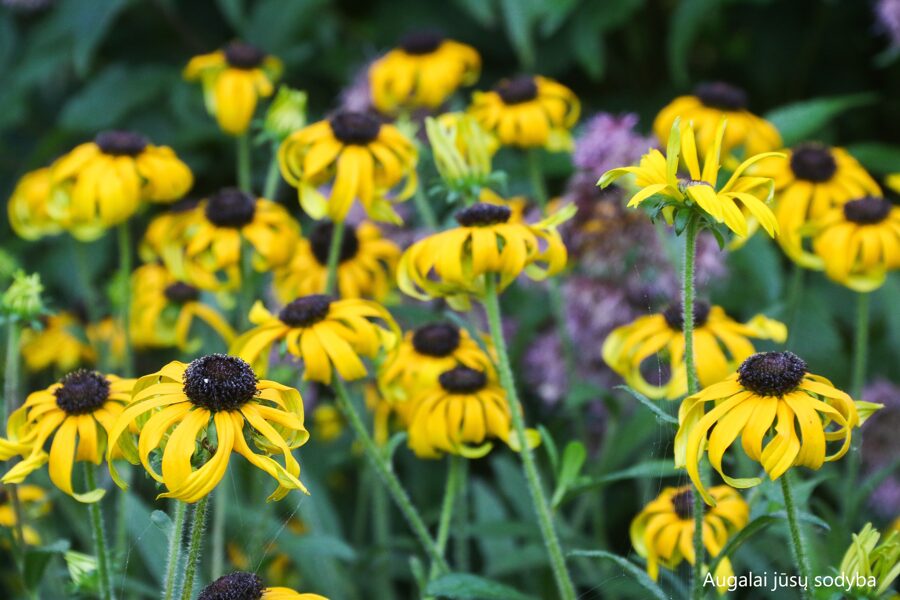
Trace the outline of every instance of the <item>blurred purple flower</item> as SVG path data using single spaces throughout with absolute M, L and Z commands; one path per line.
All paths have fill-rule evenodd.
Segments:
M 900 0 L 879 0 L 874 8 L 877 21 L 878 29 L 889 37 L 891 46 L 894 47 L 900 47 Z
M 628 113 L 619 116 L 608 113 L 600 113 L 588 120 L 581 134 L 576 140 L 573 161 L 577 168 L 589 174 L 594 178 L 594 182 L 607 170 L 636 163 L 647 150 L 657 146 L 655 138 L 650 136 L 646 137 L 633 131 L 639 119 L 636 114 Z
M 862 459 L 866 473 L 872 473 L 886 466 L 900 454 L 900 442 L 896 433 L 900 430 L 900 387 L 885 380 L 878 380 L 865 388 L 862 396 L 865 401 L 883 404 L 884 408 L 875 413 L 862 427 Z M 869 500 L 870 506 L 880 515 L 886 518 L 896 518 L 897 508 L 900 504 L 900 474 L 895 473 L 875 489 Z

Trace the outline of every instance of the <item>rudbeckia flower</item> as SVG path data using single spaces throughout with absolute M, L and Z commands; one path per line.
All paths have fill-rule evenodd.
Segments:
M 290 451 L 303 445 L 310 436 L 305 428 L 302 398 L 297 390 L 269 380 L 259 380 L 249 364 L 234 356 L 215 354 L 201 357 L 188 364 L 173 360 L 159 371 L 139 378 L 134 386 L 132 401 L 115 422 L 109 434 L 110 443 L 107 457 L 112 477 L 121 488 L 127 488 L 112 463 L 118 449 L 133 464 L 140 462 L 155 480 L 165 485 L 167 491 L 158 496 L 194 503 L 211 493 L 225 475 L 232 452 L 241 455 L 254 466 L 277 481 L 278 486 L 268 499 L 279 500 L 295 489 L 308 493 L 299 479 L 300 466 Z M 150 454 L 158 450 L 161 454 L 161 474 L 150 459 Z M 267 455 L 280 453 L 284 460 L 284 465 Z M 256 453 L 247 442 L 248 438 L 265 455 Z M 131 430 L 137 431 L 137 447 L 131 437 Z
M 672 571 L 684 560 L 693 565 L 696 559 L 692 542 L 695 526 L 693 514 L 694 498 L 691 485 L 676 488 L 667 487 L 637 515 L 630 525 L 630 539 L 636 552 L 647 560 L 647 573 L 655 582 L 658 578 L 660 564 Z M 749 506 L 735 490 L 727 486 L 715 486 L 708 491 L 715 500 L 714 506 L 705 510 L 703 517 L 703 545 L 712 557 L 718 555 L 731 537 L 745 527 L 749 520 Z M 734 574 L 729 558 L 722 558 L 714 575 L 718 579 L 726 578 Z
M 496 381 L 491 381 L 485 373 L 465 366 L 457 366 L 441 374 L 438 378 L 438 385 L 422 392 L 414 399 L 408 427 L 410 449 L 420 458 L 438 458 L 444 453 L 456 454 L 469 458 L 479 458 L 487 454 L 493 447 L 492 439 L 500 439 L 515 450 L 519 450 L 511 419 L 510 408 L 503 390 Z M 541 437 L 535 430 L 527 430 L 527 442 L 531 448 L 537 446 Z
M 661 143 L 665 143 L 672 126 L 677 118 L 692 123 L 695 130 L 698 150 L 702 156 L 713 149 L 719 125 L 723 118 L 727 119 L 728 125 L 722 144 L 722 152 L 729 154 L 738 148 L 743 148 L 745 156 L 776 150 L 783 145 L 779 132 L 771 123 L 747 110 L 748 98 L 744 90 L 724 82 L 711 82 L 698 85 L 693 94 L 678 97 L 660 111 L 653 124 L 653 129 Z
M 27 240 L 35 240 L 45 236 L 57 234 L 63 232 L 63 224 L 51 217 L 50 210 L 51 179 L 49 168 L 41 168 L 26 174 L 18 181 L 8 202 L 8 216 L 10 225 L 14 232 L 20 237 Z
M 7 439 L 0 439 L 0 460 L 7 460 L 17 455 L 24 459 L 11 468 L 2 479 L 2 483 L 21 483 L 30 474 L 48 462 L 50 479 L 60 489 L 82 503 L 96 502 L 103 497 L 105 490 L 99 489 L 76 492 L 72 485 L 72 470 L 74 460 L 100 464 L 107 445 L 107 436 L 113 429 L 113 424 L 131 398 L 131 391 L 135 384 L 134 379 L 121 379 L 113 375 L 104 375 L 95 371 L 75 370 L 47 389 L 30 394 L 23 405 L 11 414 L 7 426 Z M 43 448 L 52 435 L 49 454 Z
M 196 198 L 189 197 L 176 202 L 169 206 L 167 210 L 158 215 L 150 222 L 138 247 L 138 255 L 144 263 L 177 261 L 181 251 L 177 244 L 172 244 L 173 240 L 183 240 L 185 236 L 184 231 L 195 219 L 194 210 L 201 201 Z M 168 261 L 163 259 L 163 255 L 167 253 L 170 255 Z M 172 254 L 177 258 L 171 258 Z
M 842 206 L 831 209 L 821 219 L 810 225 L 813 232 L 812 245 L 814 251 L 821 260 L 818 266 L 823 269 L 828 277 L 858 292 L 870 292 L 880 287 L 885 281 L 888 271 L 900 268 L 900 209 L 889 201 L 878 197 L 867 197 L 849 201 Z
M 455 310 L 468 310 L 470 294 L 480 297 L 485 294 L 486 277 L 500 275 L 496 290 L 502 291 L 524 271 L 532 279 L 540 280 L 559 272 L 565 267 L 567 258 L 566 249 L 556 228 L 559 222 L 570 216 L 562 211 L 534 225 L 509 222 L 512 213 L 509 207 L 484 203 L 477 203 L 458 212 L 456 216 L 459 227 L 432 235 L 413 244 L 402 256 L 398 265 L 398 285 L 404 293 L 422 300 L 444 297 Z
M 192 344 L 187 337 L 196 318 L 210 326 L 227 344 L 234 339 L 234 331 L 217 311 L 199 300 L 200 292 L 197 288 L 176 280 L 165 267 L 157 264 L 150 264 L 139 267 L 132 275 L 132 286 L 129 334 L 135 346 L 145 348 L 160 348 L 177 347 L 185 351 Z
M 52 191 L 49 212 L 76 238 L 87 241 L 98 238 L 107 228 L 124 222 L 134 214 L 142 201 L 161 203 L 173 202 L 186 194 L 193 184 L 193 174 L 168 146 L 154 146 L 143 136 L 132 131 L 103 131 L 91 142 L 81 144 L 51 166 Z
M 570 131 L 577 121 L 580 114 L 580 102 L 570 89 L 555 81 L 541 76 L 523 76 L 503 80 L 490 91 L 473 93 L 472 102 L 468 110 L 486 130 L 494 134 L 502 145 L 524 148 L 544 147 L 551 151 L 568 150 L 572 147 Z
M 246 132 L 253 117 L 259 98 L 270 97 L 274 91 L 274 83 L 281 77 L 282 65 L 280 60 L 247 43 L 234 41 L 221 50 L 194 57 L 190 60 L 183 73 L 184 78 L 189 81 L 201 81 L 207 111 L 217 119 L 220 128 L 226 133 L 237 136 Z
M 298 190 L 299 201 L 304 211 L 317 221 L 327 216 L 331 221 L 343 222 L 355 198 L 361 203 L 369 217 L 375 220 L 402 223 L 401 219 L 391 206 L 391 201 L 403 201 L 411 196 L 417 184 L 416 170 L 417 152 L 415 145 L 393 125 L 383 123 L 375 116 L 359 112 L 341 111 L 326 120 L 317 122 L 289 136 L 279 148 L 278 158 L 283 178 Z M 316 188 L 331 183 L 330 195 L 328 199 Z
M 651 398 L 677 399 L 687 393 L 687 378 L 684 360 L 684 344 L 682 308 L 680 303 L 674 303 L 661 313 L 641 317 L 612 331 L 603 343 L 602 354 L 604 361 L 616 372 L 623 377 L 629 386 Z M 699 301 L 694 304 L 694 348 L 698 378 L 701 386 L 709 386 L 723 379 L 736 368 L 738 364 L 755 352 L 751 338 L 772 340 L 782 344 L 788 335 L 785 324 L 758 314 L 746 323 L 740 323 L 729 317 L 721 307 Z M 646 360 L 651 359 L 663 351 L 671 373 L 668 382 L 659 386 L 647 382 L 641 370 Z
M 321 595 L 308 593 L 300 593 L 285 587 L 266 587 L 258 575 L 248 572 L 237 571 L 220 577 L 201 591 L 196 600 L 329 600 Z
M 788 159 L 781 161 L 767 161 L 752 168 L 753 176 L 768 177 L 774 181 L 775 197 L 775 213 L 779 226 L 778 242 L 789 257 L 802 266 L 814 268 L 818 261 L 814 254 L 803 248 L 801 230 L 805 225 L 822 217 L 831 209 L 842 205 L 850 200 L 867 196 L 881 197 L 881 191 L 878 185 L 860 164 L 845 149 L 814 143 L 804 143 L 783 151 Z
M 665 157 L 659 150 L 652 149 L 642 157 L 638 166 L 616 168 L 604 173 L 597 184 L 603 188 L 626 174 L 633 174 L 639 191 L 632 196 L 628 203 L 628 207 L 636 207 L 655 195 L 664 196 L 668 202 L 662 213 L 671 224 L 674 207 L 694 206 L 718 223 L 723 223 L 738 236 L 745 237 L 749 234 L 748 219 L 740 205 L 761 224 L 770 236 L 774 237 L 778 227 L 774 214 L 766 204 L 772 195 L 772 180 L 764 177 L 751 177 L 744 174 L 749 167 L 767 158 L 784 156 L 774 151 L 750 156 L 738 166 L 724 185 L 719 186 L 720 155 L 726 128 L 725 120 L 719 123 L 710 151 L 706 154 L 701 171 L 695 135 L 692 125 L 677 119 L 671 128 Z M 679 161 L 687 168 L 687 174 L 684 178 L 678 175 Z
M 437 108 L 460 86 L 473 84 L 480 74 L 481 60 L 477 51 L 470 46 L 446 39 L 438 33 L 423 31 L 409 34 L 403 37 L 398 47 L 374 62 L 369 69 L 369 80 L 373 103 L 379 111 L 394 115 L 399 109 Z
M 298 298 L 283 307 L 277 316 L 270 313 L 259 300 L 252 308 L 249 316 L 250 322 L 258 326 L 236 338 L 231 352 L 253 364 L 261 373 L 265 373 L 272 345 L 277 341 L 284 340 L 289 353 L 305 362 L 304 379 L 330 384 L 333 370 L 337 371 L 342 378 L 349 381 L 364 377 L 368 371 L 359 356 L 374 358 L 380 350 L 393 348 L 399 333 L 397 325 L 386 309 L 374 302 L 357 299 L 334 299 L 325 295 L 311 295 Z
M 73 313 L 64 311 L 54 315 L 50 315 L 43 319 L 43 327 L 37 330 L 28 328 L 22 332 L 20 349 L 26 367 L 29 371 L 36 372 L 53 367 L 58 374 L 70 371 L 80 365 L 94 362 L 97 355 L 87 342 L 79 320 Z
M 405 402 L 415 397 L 423 390 L 435 387 L 441 374 L 458 366 L 464 366 L 484 373 L 493 381 L 497 379 L 492 360 L 466 330 L 447 322 L 439 322 L 425 325 L 407 333 L 397 347 L 382 364 L 378 372 L 378 384 L 380 392 L 388 402 L 393 404 Z M 492 350 L 489 339 L 483 341 Z
M 762 483 L 761 477 L 733 478 L 722 471 L 722 456 L 740 435 L 744 452 L 751 460 L 759 462 L 772 480 L 779 479 L 790 467 L 801 466 L 818 469 L 826 462 L 839 460 L 850 447 L 852 429 L 860 424 L 856 406 L 849 395 L 837 389 L 824 377 L 808 373 L 807 363 L 791 352 L 768 352 L 755 354 L 746 359 L 734 374 L 685 399 L 679 409 L 679 427 L 675 440 L 675 466 L 686 467 L 692 481 L 708 505 L 716 502 L 704 486 L 699 474 L 700 453 L 706 448 L 710 463 L 728 485 L 737 488 L 748 488 Z M 834 453 L 826 455 L 827 442 L 843 441 Z M 710 402 L 715 404 L 707 411 L 706 404 Z M 799 434 L 794 424 L 799 424 Z M 762 445 L 768 435 L 769 441 Z
M 17 486 L 16 491 L 24 513 L 35 517 L 45 515 L 51 508 L 51 504 L 45 490 L 39 486 L 26 484 Z M 0 488 L 0 527 L 11 529 L 15 528 L 18 523 L 18 517 L 10 494 L 4 489 Z M 23 524 L 22 529 L 24 541 L 27 545 L 36 546 L 41 544 L 41 537 L 35 529 L 27 524 Z
M 378 227 L 367 221 L 356 227 L 345 224 L 337 267 L 337 285 L 338 295 L 343 298 L 368 298 L 383 301 L 392 287 L 396 265 L 400 255 L 400 248 L 392 241 L 383 237 Z M 290 262 L 284 267 L 275 271 L 273 284 L 278 298 L 284 303 L 298 297 L 325 292 L 328 273 L 327 262 L 334 227 L 333 223 L 320 223 L 315 226 L 308 238 L 301 238 Z

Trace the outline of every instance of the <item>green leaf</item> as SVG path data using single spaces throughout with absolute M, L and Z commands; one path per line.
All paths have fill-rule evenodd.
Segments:
M 781 134 L 785 145 L 790 146 L 814 136 L 839 115 L 849 110 L 874 103 L 879 97 L 873 93 L 859 93 L 847 95 L 819 98 L 790 104 L 774 109 L 765 115 L 766 119 L 773 123 Z
M 221 13 L 230 26 L 236 30 L 240 28 L 245 19 L 245 11 L 244 0 L 216 0 L 216 3 Z
M 402 431 L 393 435 L 389 440 L 384 449 L 384 453 L 385 459 L 389 462 L 391 462 L 393 456 L 396 451 L 408 438 L 408 432 Z
M 660 459 L 647 461 L 625 469 L 594 477 L 582 477 L 577 479 L 571 487 L 570 492 L 573 494 L 604 486 L 609 483 L 628 479 L 674 477 L 681 474 L 675 467 L 672 459 Z
M 868 170 L 880 174 L 886 174 L 900 172 L 900 146 L 876 142 L 863 142 L 846 146 L 846 150 L 852 155 Z
M 615 386 L 615 389 L 621 389 L 629 394 L 645 406 L 657 416 L 657 420 L 677 426 L 679 421 L 674 417 L 664 411 L 652 401 L 641 393 L 626 385 Z
M 523 594 L 515 589 L 506 585 L 474 575 L 459 573 L 451 573 L 442 576 L 430 582 L 426 589 L 426 593 L 430 595 L 453 599 L 472 600 L 535 600 L 535 597 Z
M 165 562 L 159 558 L 168 555 L 168 532 L 159 526 L 163 518 L 155 513 L 166 514 L 161 511 L 151 511 L 135 494 L 127 493 L 125 502 L 126 517 L 126 525 L 131 542 L 136 550 L 142 561 L 155 581 L 160 583 L 164 580 Z
M 781 519 L 772 515 L 765 515 L 757 518 L 749 523 L 733 537 L 728 541 L 719 554 L 714 557 L 709 568 L 709 572 L 714 573 L 719 564 L 724 558 L 729 557 L 745 542 L 751 537 Z
M 23 561 L 23 577 L 27 588 L 31 590 L 37 589 L 45 571 L 51 559 L 56 555 L 65 553 L 69 548 L 69 542 L 66 540 L 59 540 L 51 544 L 33 548 L 29 548 L 25 551 Z
M 471 17 L 483 27 L 488 28 L 492 27 L 495 23 L 496 19 L 493 8 L 493 3 L 485 0 L 454 0 L 454 2 L 460 9 Z
M 575 58 L 593 80 L 598 80 L 603 76 L 606 67 L 604 38 L 603 33 L 596 28 L 592 22 L 586 19 L 578 19 L 573 26 L 571 43 Z
M 650 593 L 652 597 L 658 600 L 667 600 L 668 596 L 663 591 L 644 571 L 625 558 L 612 553 L 600 550 L 574 550 L 569 553 L 569 556 L 579 556 L 591 558 L 601 558 L 613 561 L 621 567 L 638 583 Z
M 316 14 L 328 5 L 327 0 L 294 0 L 287 2 L 280 0 L 261 0 L 253 4 L 254 8 L 245 21 L 241 30 L 245 39 L 252 43 L 258 44 L 269 52 L 281 56 L 296 51 L 298 46 L 303 45 L 303 37 L 299 34 L 313 29 L 320 20 L 316 18 Z
M 551 504 L 554 508 L 559 505 L 568 489 L 578 476 L 587 457 L 587 452 L 584 444 L 578 441 L 571 441 L 566 447 L 563 454 L 562 461 L 557 480 L 557 485 L 551 500 Z
M 150 515 L 150 522 L 154 525 L 165 535 L 167 539 L 171 539 L 174 525 L 169 515 L 163 511 L 159 510 L 154 510 Z
M 682 0 L 673 11 L 669 27 L 668 54 L 669 69 L 672 77 L 678 85 L 687 85 L 689 80 L 688 67 L 688 56 L 693 43 L 707 21 L 715 15 L 719 4 L 718 0 Z
M 559 455 L 557 447 L 551 433 L 545 426 L 541 424 L 537 426 L 541 437 L 541 444 L 546 451 L 551 462 L 552 468 L 556 471 L 559 467 Z
M 535 61 L 535 52 L 531 29 L 532 21 L 532 15 L 530 10 L 530 2 L 522 0 L 500 0 L 508 36 L 523 69 L 528 70 L 533 68 Z

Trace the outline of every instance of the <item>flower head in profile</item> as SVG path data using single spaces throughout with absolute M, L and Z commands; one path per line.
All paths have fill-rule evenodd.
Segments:
M 227 134 L 238 136 L 246 132 L 254 115 L 259 99 L 271 96 L 274 90 L 274 83 L 281 77 L 282 63 L 278 58 L 267 55 L 257 47 L 241 41 L 233 41 L 219 51 L 193 57 L 185 68 L 183 74 L 186 81 L 201 81 L 207 111 L 216 118 L 220 128 Z
M 14 232 L 21 238 L 32 241 L 42 237 L 61 233 L 64 229 L 63 224 L 51 214 L 50 198 L 52 187 L 50 172 L 50 168 L 41 168 L 25 174 L 18 181 L 9 199 L 7 208 L 9 223 Z
M 109 434 L 108 460 L 112 477 L 120 487 L 126 488 L 112 461 L 118 451 L 133 464 L 140 462 L 151 477 L 165 486 L 167 491 L 159 496 L 193 503 L 210 494 L 224 476 L 232 453 L 240 454 L 253 466 L 275 479 L 279 484 L 268 500 L 280 500 L 292 490 L 307 491 L 299 479 L 300 467 L 291 451 L 305 444 L 310 435 L 305 428 L 302 398 L 297 390 L 272 381 L 258 379 L 250 365 L 238 357 L 213 354 L 196 359 L 188 364 L 173 360 L 159 371 L 139 378 L 134 386 L 132 401 L 116 420 Z M 157 472 L 157 462 L 151 461 L 150 453 L 161 453 L 161 472 Z M 281 453 L 284 464 L 270 457 Z M 250 443 L 264 453 L 260 454 L 252 449 Z
M 52 368 L 58 373 L 64 373 L 72 370 L 81 365 L 93 363 L 97 355 L 86 339 L 83 324 L 74 312 L 63 311 L 58 313 L 49 315 L 41 319 L 42 327 L 38 329 L 26 328 L 22 333 L 20 348 L 25 365 L 29 371 L 37 372 Z
M 673 400 L 687 393 L 687 376 L 684 361 L 684 344 L 682 308 L 681 303 L 674 303 L 660 313 L 641 317 L 612 331 L 603 343 L 602 355 L 607 365 L 623 377 L 629 386 L 651 398 L 665 398 Z M 697 373 L 701 386 L 709 386 L 723 379 L 755 351 L 751 338 L 772 340 L 782 344 L 788 335 L 784 324 L 758 314 L 745 324 L 730 318 L 721 307 L 699 301 L 694 304 L 694 346 Z M 653 385 L 646 380 L 642 371 L 646 361 L 654 359 L 658 353 L 664 353 L 671 373 L 669 380 L 662 385 Z
M 51 510 L 51 503 L 47 493 L 41 486 L 25 484 L 16 486 L 16 492 L 24 514 L 31 518 L 35 518 L 46 515 Z M 4 488 L 0 488 L 0 528 L 13 529 L 19 522 L 16 510 L 10 493 Z M 41 535 L 31 526 L 24 522 L 22 529 L 24 541 L 27 545 L 36 546 L 41 545 Z
M 405 35 L 398 46 L 374 62 L 369 68 L 369 82 L 373 103 L 379 111 L 388 114 L 395 114 L 400 110 L 410 110 L 418 108 L 436 109 L 461 86 L 474 84 L 480 74 L 481 60 L 477 51 L 470 46 L 448 39 L 434 31 L 416 31 Z
M 59 489 L 82 503 L 96 502 L 103 497 L 105 490 L 99 489 L 75 492 L 72 482 L 73 463 L 77 461 L 100 464 L 107 449 L 107 435 L 111 433 L 115 422 L 130 399 L 135 380 L 80 369 L 69 373 L 47 389 L 30 394 L 23 405 L 12 413 L 7 424 L 7 437 L 0 440 L 0 460 L 8 460 L 16 455 L 23 458 L 2 477 L 2 483 L 21 483 L 28 475 L 48 463 L 50 479 Z M 49 454 L 44 448 L 50 442 Z
M 630 539 L 636 552 L 647 560 L 647 573 L 655 582 L 658 578 L 660 565 L 673 570 L 684 560 L 691 564 L 695 563 L 696 558 L 692 542 L 695 529 L 694 516 L 694 491 L 690 485 L 676 488 L 667 487 L 653 500 L 643 508 L 630 524 Z M 727 486 L 714 486 L 708 492 L 715 500 L 714 507 L 704 509 L 702 534 L 704 546 L 712 558 L 719 554 L 730 538 L 747 525 L 750 511 L 748 504 L 735 490 Z M 715 573 L 717 579 L 726 578 L 734 574 L 730 561 L 723 557 Z
M 368 113 L 341 111 L 328 118 L 308 126 L 290 135 L 279 148 L 278 158 L 283 178 L 298 190 L 299 201 L 304 211 L 313 218 L 318 220 L 326 217 L 337 222 L 343 222 L 354 200 L 358 200 L 372 220 L 398 223 L 403 222 L 390 204 L 410 198 L 417 184 L 416 170 L 417 150 L 412 141 L 393 125 L 383 124 L 379 118 Z M 331 184 L 330 196 L 326 197 L 318 188 L 326 184 Z
M 48 213 L 78 239 L 88 241 L 98 238 L 108 228 L 124 222 L 134 214 L 142 202 L 167 203 L 177 200 L 187 193 L 193 184 L 192 172 L 170 147 L 153 145 L 143 136 L 132 131 L 112 130 L 99 133 L 93 141 L 81 144 L 55 162 L 50 168 L 52 189 Z
M 251 310 L 249 318 L 256 327 L 239 336 L 232 346 L 232 352 L 256 366 L 260 373 L 265 373 L 273 343 L 284 342 L 288 353 L 304 362 L 304 379 L 327 384 L 331 383 L 333 370 L 347 381 L 363 378 L 368 373 L 361 357 L 375 358 L 382 350 L 393 348 L 399 335 L 398 326 L 386 309 L 377 303 L 359 299 L 334 299 L 330 296 L 316 294 L 297 298 L 283 307 L 277 314 L 272 314 L 258 301 Z
M 240 571 L 236 571 L 220 577 L 203 589 L 197 596 L 197 600 L 329 600 L 317 594 L 307 593 L 300 593 L 285 587 L 266 587 L 259 576 L 254 573 Z
M 762 482 L 760 477 L 734 478 L 723 473 L 722 462 L 724 454 L 740 434 L 742 448 L 750 459 L 759 463 L 772 480 L 778 479 L 790 468 L 797 466 L 819 469 L 825 462 L 839 460 L 850 448 L 852 429 L 860 424 L 856 405 L 849 395 L 837 389 L 825 378 L 808 372 L 806 362 L 791 352 L 766 352 L 752 355 L 744 361 L 735 373 L 684 400 L 679 409 L 679 427 L 675 440 L 675 466 L 686 467 L 690 477 L 708 505 L 716 503 L 699 476 L 700 453 L 706 449 L 710 463 L 729 486 L 746 489 Z M 841 442 L 832 454 L 825 454 L 830 442 Z

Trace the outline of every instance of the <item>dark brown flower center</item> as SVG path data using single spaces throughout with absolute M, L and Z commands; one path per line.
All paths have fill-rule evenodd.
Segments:
M 790 161 L 791 169 L 797 178 L 818 183 L 827 181 L 835 174 L 837 167 L 836 162 L 829 148 L 821 144 L 815 143 L 806 143 L 798 146 L 793 149 Z
M 147 138 L 137 133 L 123 130 L 110 130 L 99 133 L 95 138 L 94 142 L 104 154 L 116 156 L 136 156 L 143 152 L 149 142 Z
M 296 299 L 282 308 L 278 315 L 280 320 L 287 325 L 294 327 L 308 327 L 324 319 L 328 314 L 333 298 L 327 295 L 318 294 L 301 297 Z
M 54 391 L 58 408 L 70 415 L 81 415 L 91 413 L 98 409 L 107 401 L 110 391 L 110 384 L 107 378 L 98 372 L 81 369 L 69 373 L 60 380 L 61 386 Z
M 442 387 L 448 392 L 458 394 L 469 394 L 474 393 L 484 388 L 487 382 L 487 377 L 483 372 L 463 366 L 458 366 L 439 375 L 439 381 Z
M 493 225 L 508 222 L 511 215 L 511 211 L 508 207 L 500 205 L 484 203 L 476 203 L 457 212 L 455 216 L 458 223 L 464 227 Z
M 5 488 L 0 488 L 0 506 L 2 506 L 6 505 L 9 501 L 9 494 Z
M 382 122 L 375 116 L 364 112 L 342 111 L 331 117 L 329 121 L 333 134 L 338 140 L 345 144 L 356 145 L 366 145 L 376 139 L 380 132 Z
M 255 216 L 256 204 L 256 199 L 251 195 L 236 188 L 224 188 L 217 193 L 209 197 L 205 209 L 205 215 L 208 220 L 215 225 L 221 227 L 240 228 L 252 222 Z
M 230 42 L 224 49 L 225 59 L 231 67 L 239 69 L 252 69 L 261 65 L 265 58 L 265 53 L 260 49 L 253 45 L 238 41 Z
M 862 224 L 876 224 L 885 220 L 890 213 L 892 206 L 891 202 L 882 198 L 872 197 L 866 197 L 847 202 L 843 207 L 843 211 L 846 219 L 855 223 Z
M 323 223 L 316 226 L 309 237 L 312 253 L 321 266 L 326 266 L 334 229 L 334 223 Z M 345 225 L 338 258 L 341 263 L 351 259 L 356 255 L 359 249 L 359 240 L 354 227 L 348 225 Z
M 683 311 L 683 306 L 681 302 L 677 302 L 669 305 L 663 312 L 663 316 L 671 329 L 682 331 L 684 326 Z M 702 327 L 707 321 L 711 307 L 709 303 L 701 300 L 696 300 L 693 307 L 694 323 L 694 327 Z
M 513 105 L 530 101 L 535 99 L 538 94 L 538 89 L 537 84 L 534 78 L 530 76 L 521 76 L 516 78 L 504 80 L 497 84 L 494 89 L 506 105 Z
M 181 282 L 176 282 L 165 287 L 164 294 L 169 301 L 178 304 L 183 304 L 188 302 L 195 301 L 199 298 L 199 290 L 191 285 Z
M 799 386 L 807 372 L 807 363 L 795 354 L 786 352 L 765 352 L 752 355 L 741 364 L 738 370 L 738 381 L 744 388 L 761 396 L 775 396 L 780 397 L 794 390 Z
M 406 34 L 401 38 L 399 46 L 405 53 L 413 55 L 424 55 L 434 52 L 444 42 L 444 37 L 439 33 L 435 31 L 415 31 Z
M 742 89 L 724 82 L 710 82 L 700 84 L 695 88 L 694 92 L 697 98 L 707 107 L 728 111 L 736 111 L 745 109 L 748 103 L 746 92 Z
M 693 518 L 694 500 L 694 494 L 692 488 L 685 488 L 671 497 L 671 501 L 675 511 L 679 518 L 685 520 L 689 520 Z
M 261 600 L 265 587 L 260 577 L 253 573 L 237 571 L 220 577 L 202 590 L 196 600 Z
M 183 375 L 183 391 L 190 401 L 195 405 L 214 412 L 236 410 L 253 399 L 257 392 L 258 379 L 251 366 L 241 358 L 220 354 L 212 354 L 196 359 L 189 364 Z
M 420 354 L 436 357 L 445 357 L 451 355 L 460 345 L 460 333 L 459 328 L 449 323 L 432 323 L 419 328 L 413 333 L 412 343 L 415 350 Z

